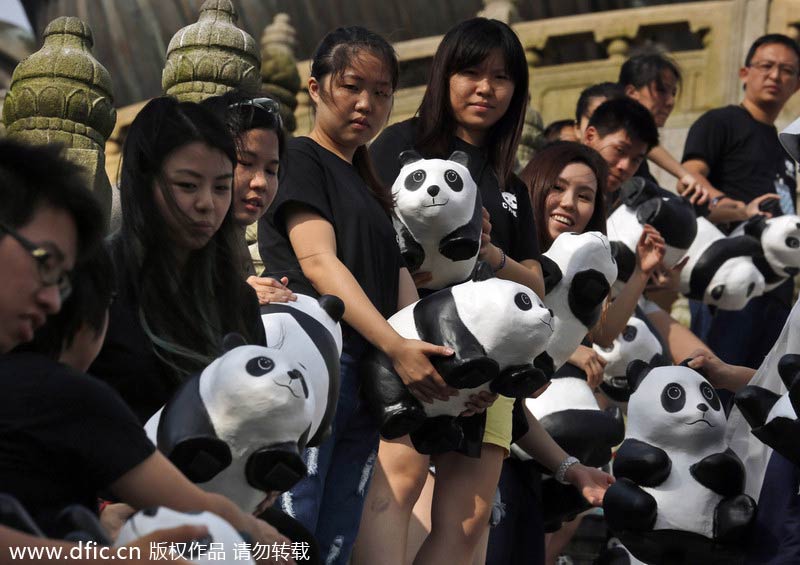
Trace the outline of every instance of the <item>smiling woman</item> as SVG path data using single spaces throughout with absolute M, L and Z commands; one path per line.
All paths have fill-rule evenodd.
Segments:
M 206 366 L 223 351 L 222 340 L 226 333 L 234 331 L 243 335 L 251 343 L 263 343 L 264 335 L 253 290 L 240 279 L 241 253 L 231 206 L 233 175 L 236 153 L 234 141 L 223 123 L 211 111 L 199 105 L 163 97 L 148 102 L 131 125 L 126 142 L 120 183 L 123 219 L 121 230 L 112 237 L 110 245 L 120 286 L 117 299 L 111 307 L 108 333 L 101 352 L 89 371 L 114 386 L 143 422 L 165 403 L 186 376 Z

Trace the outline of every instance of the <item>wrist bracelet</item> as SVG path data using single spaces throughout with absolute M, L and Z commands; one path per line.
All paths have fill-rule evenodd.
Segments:
M 559 483 L 564 484 L 571 484 L 565 480 L 565 475 L 568 469 L 574 465 L 579 463 L 579 461 L 576 457 L 572 456 L 567 456 L 560 464 L 554 475 L 554 477 Z
M 501 270 L 505 267 L 506 263 L 506 258 L 507 258 L 505 253 L 502 249 L 498 248 L 501 254 L 501 260 L 497 268 L 492 269 L 495 273 Z

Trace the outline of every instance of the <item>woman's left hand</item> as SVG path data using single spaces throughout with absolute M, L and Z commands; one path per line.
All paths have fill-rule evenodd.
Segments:
M 615 478 L 611 475 L 600 470 L 578 463 L 568 468 L 565 474 L 565 479 L 578 489 L 586 500 L 594 506 L 601 506 L 603 501 L 604 496 L 609 486 L 615 482 Z
M 467 417 L 484 412 L 487 409 L 495 402 L 499 395 L 486 391 L 482 391 L 478 393 L 471 395 L 465 404 L 467 408 L 458 416 Z
M 100 514 L 100 522 L 112 541 L 116 539 L 121 528 L 125 523 L 136 511 L 133 507 L 123 503 L 113 503 L 105 506 Z
M 488 211 L 484 208 L 482 208 L 482 228 L 479 253 L 478 258 L 483 261 L 487 260 L 487 255 L 493 246 L 491 242 L 491 231 L 492 227 Z
M 636 246 L 636 259 L 637 263 L 636 267 L 643 273 L 649 276 L 662 261 L 666 252 L 664 239 L 655 227 L 645 223 L 643 231 Z
M 287 288 L 288 281 L 288 277 L 282 277 L 279 282 L 272 278 L 251 276 L 245 281 L 254 288 L 258 297 L 259 303 L 261 305 L 277 302 L 284 302 L 296 301 L 297 297 L 292 291 Z

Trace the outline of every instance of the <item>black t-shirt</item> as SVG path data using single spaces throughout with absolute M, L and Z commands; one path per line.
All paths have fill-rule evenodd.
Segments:
M 284 276 L 289 277 L 289 286 L 293 291 L 314 296 L 319 295 L 304 275 L 289 241 L 286 229 L 286 211 L 292 206 L 300 206 L 320 215 L 332 225 L 335 232 L 337 256 L 353 275 L 367 296 L 382 315 L 387 318 L 397 311 L 400 269 L 404 267 L 395 232 L 389 217 L 358 173 L 354 166 L 307 137 L 297 137 L 288 142 L 285 171 L 275 201 L 259 223 L 259 251 L 266 267 L 264 274 L 277 278 Z M 352 328 L 345 328 L 348 341 L 356 336 Z
M 641 163 L 634 176 L 641 177 L 654 183 L 655 185 L 660 186 L 660 185 L 656 178 L 652 174 L 649 169 L 647 159 L 643 159 Z
M 133 413 L 110 387 L 96 379 L 40 355 L 29 353 L 16 353 L 0 357 L 0 435 L 0 491 L 16 497 L 48 535 L 58 535 L 53 526 L 58 513 L 67 505 L 80 504 L 96 512 L 98 492 L 105 489 L 152 454 L 154 448 Z
M 170 399 L 183 379 L 178 372 L 157 356 L 152 343 L 143 328 L 139 313 L 139 305 L 123 252 L 121 239 L 117 237 L 111 239 L 110 247 L 115 266 L 116 280 L 120 282 L 117 297 L 110 307 L 108 329 L 101 350 L 88 372 L 107 383 L 117 391 L 143 424 Z M 242 316 L 258 344 L 267 344 L 257 298 L 253 289 L 246 282 L 240 281 L 246 301 L 242 306 Z
M 533 213 L 528 192 L 523 182 L 517 177 L 512 175 L 509 186 L 502 186 L 489 163 L 484 149 L 469 144 L 453 136 L 450 147 L 450 152 L 457 150 L 465 152 L 469 158 L 469 170 L 479 189 L 483 205 L 489 213 L 492 225 L 492 242 L 514 260 L 519 261 L 530 259 L 538 260 L 540 255 Z M 418 149 L 415 144 L 415 137 L 417 120 L 413 118 L 386 128 L 371 145 L 370 151 L 376 171 L 383 182 L 388 186 L 392 185 L 400 171 L 399 154 L 408 149 Z M 422 155 L 429 158 L 446 158 L 450 155 Z
M 755 120 L 744 107 L 732 105 L 712 110 L 702 115 L 690 128 L 684 150 L 683 160 L 702 159 L 709 167 L 708 179 L 714 186 L 732 198 L 747 202 L 766 193 L 785 193 L 780 202 L 785 213 L 793 213 L 796 194 L 795 163 L 781 146 L 775 127 Z

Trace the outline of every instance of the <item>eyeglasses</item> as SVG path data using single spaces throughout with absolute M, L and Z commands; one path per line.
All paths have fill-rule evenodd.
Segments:
M 266 97 L 261 97 L 234 103 L 228 106 L 229 109 L 233 109 L 245 107 L 249 107 L 251 112 L 247 123 L 252 122 L 253 115 L 252 112 L 256 109 L 266 112 L 273 119 L 274 119 L 278 128 L 283 128 L 283 123 L 280 111 L 280 104 L 274 99 Z
M 35 244 L 10 227 L 0 223 L 0 232 L 5 232 L 19 243 L 29 253 L 36 263 L 42 284 L 46 286 L 56 285 L 58 289 L 61 300 L 66 300 L 72 292 L 71 273 L 62 269 L 64 259 L 63 255 L 57 248 Z
M 773 61 L 760 61 L 758 62 L 753 62 L 748 66 L 753 68 L 763 75 L 767 75 L 771 73 L 773 69 L 777 66 L 779 71 L 779 75 L 786 77 L 796 77 L 800 71 L 795 66 L 779 64 Z

